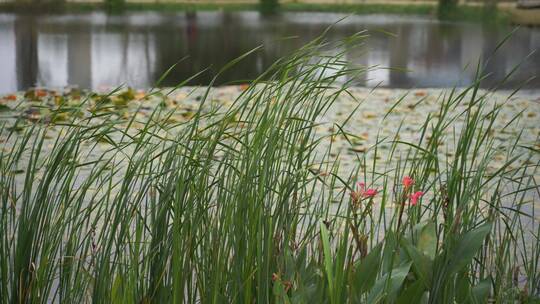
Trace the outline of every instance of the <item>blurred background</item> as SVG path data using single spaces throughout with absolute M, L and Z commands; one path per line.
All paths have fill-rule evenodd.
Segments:
M 160 86 L 172 86 L 204 69 L 209 70 L 189 84 L 206 86 L 218 70 L 229 61 L 263 44 L 262 48 L 218 79 L 218 85 L 247 81 L 256 77 L 277 59 L 290 53 L 321 34 L 327 27 L 332 26 L 327 38 L 336 40 L 366 29 L 369 36 L 362 47 L 344 50 L 332 49 L 327 52 L 345 52 L 350 63 L 373 68 L 356 80 L 358 86 L 377 86 L 399 88 L 465 86 L 473 81 L 478 62 L 486 66 L 489 76 L 482 86 L 488 88 L 499 85 L 510 71 L 520 64 L 518 72 L 504 82 L 503 88 L 523 87 L 530 90 L 540 90 L 540 79 L 534 78 L 540 70 L 540 43 L 540 1 L 498 2 L 492 0 L 459 2 L 451 0 L 431 1 L 394 0 L 390 1 L 313 1 L 279 1 L 273 0 L 251 1 L 200 1 L 178 2 L 114 0 L 99 1 L 23 0 L 0 0 L 0 94 L 37 86 L 55 88 L 74 86 L 87 89 L 108 89 L 122 84 L 142 89 L 152 87 L 164 72 L 178 63 Z M 497 46 L 509 36 L 501 48 Z

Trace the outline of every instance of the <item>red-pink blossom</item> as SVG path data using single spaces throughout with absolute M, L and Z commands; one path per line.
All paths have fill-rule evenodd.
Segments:
M 411 193 L 410 199 L 410 203 L 413 207 L 414 206 L 418 203 L 418 200 L 422 197 L 424 193 L 422 191 L 418 191 L 412 194 Z
M 354 200 L 358 200 L 362 198 L 372 198 L 376 196 L 379 190 L 371 188 L 366 189 L 365 185 L 366 184 L 362 182 L 358 182 L 357 185 L 357 190 L 351 192 L 351 196 L 352 196 Z
M 369 188 L 371 189 L 367 189 L 363 194 L 363 196 L 367 198 L 371 198 L 377 195 L 378 191 L 375 189 Z
M 414 179 L 413 179 L 409 176 L 404 176 L 402 180 L 402 182 L 403 186 L 407 189 L 411 187 L 411 186 L 415 184 Z

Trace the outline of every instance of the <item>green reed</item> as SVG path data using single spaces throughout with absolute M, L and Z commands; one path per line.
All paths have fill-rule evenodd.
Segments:
M 324 56 L 323 49 L 337 46 L 320 38 L 289 56 L 277 61 L 227 108 L 209 106 L 207 90 L 195 115 L 186 122 L 169 122 L 170 111 L 158 107 L 138 130 L 132 128 L 136 118 L 121 119 L 112 111 L 95 111 L 93 115 L 55 124 L 64 130 L 51 138 L 47 126 L 35 124 L 21 132 L 2 124 L 0 135 L 8 139 L 0 156 L 0 270 L 2 303 L 88 302 L 103 303 L 378 303 L 468 303 L 538 301 L 540 278 L 539 274 L 540 232 L 528 194 L 539 190 L 534 177 L 538 163 L 511 169 L 522 158 L 537 159 L 537 149 L 522 150 L 520 139 L 498 145 L 492 140 L 493 124 L 499 117 L 501 105 L 489 105 L 490 95 L 479 90 L 481 72 L 478 81 L 464 90 L 450 90 L 440 98 L 439 112 L 430 114 L 417 132 L 421 135 L 418 142 L 404 142 L 397 137 L 380 139 L 368 152 L 358 154 L 358 164 L 346 177 L 338 173 L 339 164 L 330 155 L 330 148 L 317 149 L 325 142 L 338 135 L 351 142 L 356 136 L 347 131 L 347 122 L 337 124 L 332 135 L 318 135 L 319 118 L 349 92 L 355 77 L 365 72 L 367 68 L 349 66 L 342 54 Z M 351 197 L 358 179 L 380 185 L 376 197 Z M 495 173 L 488 170 L 496 151 L 507 155 L 504 163 Z M 83 99 L 79 105 L 60 107 L 57 112 L 78 113 L 90 102 Z M 340 50 L 362 42 L 363 33 L 340 43 Z M 367 159 L 366 153 L 381 154 L 381 146 L 388 145 L 387 159 Z M 412 190 L 426 193 L 417 205 L 408 204 Z M 440 148 L 444 142 L 455 142 L 451 160 Z M 416 181 L 409 189 L 401 186 L 401 177 L 407 175 Z M 460 130 L 453 129 L 458 117 L 466 117 Z M 456 114 L 455 109 L 465 104 L 465 109 Z M 345 75 L 349 81 L 338 82 Z

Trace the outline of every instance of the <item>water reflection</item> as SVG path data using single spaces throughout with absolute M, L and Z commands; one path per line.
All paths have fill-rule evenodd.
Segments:
M 278 58 L 291 52 L 317 36 L 329 25 L 344 16 L 337 14 L 289 13 L 267 19 L 254 12 L 130 13 L 112 16 L 97 12 L 85 14 L 55 15 L 26 15 L 0 14 L 0 93 L 23 89 L 35 85 L 57 87 L 75 84 L 85 88 L 112 87 L 123 83 L 136 87 L 150 87 L 171 66 L 186 56 L 164 81 L 163 85 L 173 85 L 206 68 L 210 70 L 197 79 L 196 84 L 208 84 L 216 72 L 229 61 L 260 45 L 265 45 L 262 50 L 248 57 L 221 77 L 221 82 L 254 78 Z M 358 65 L 402 68 L 411 72 L 385 69 L 371 70 L 358 79 L 358 85 L 398 87 L 443 87 L 471 83 L 478 58 L 492 57 L 486 69 L 492 74 L 484 85 L 490 87 L 497 83 L 530 53 L 540 47 L 540 30 L 524 28 L 518 30 L 493 58 L 492 54 L 498 42 L 512 29 L 463 23 L 442 23 L 419 17 L 357 16 L 348 18 L 334 27 L 328 37 L 335 40 L 368 28 L 371 34 L 368 43 L 363 47 L 347 50 L 347 59 Z M 516 87 L 540 71 L 540 54 L 535 54 L 528 59 L 518 73 L 510 79 L 506 87 Z M 533 80 L 527 87 L 540 89 L 540 80 Z M 281 39 L 290 36 L 299 37 L 294 39 Z M 382 33 L 393 32 L 396 37 Z

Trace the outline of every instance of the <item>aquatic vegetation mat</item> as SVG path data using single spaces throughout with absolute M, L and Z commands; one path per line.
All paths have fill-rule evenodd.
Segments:
M 467 88 L 431 91 L 402 92 L 353 88 L 354 79 L 371 68 L 350 66 L 343 53 L 326 57 L 321 50 L 340 43 L 338 50 L 357 46 L 363 39 L 363 33 L 342 42 L 328 42 L 322 37 L 280 61 L 248 85 L 219 88 L 178 88 L 144 91 L 121 88 L 107 94 L 39 89 L 3 97 L 1 113 L 0 192 L 0 300 L 7 303 L 59 302 L 66 303 L 270 303 L 501 303 L 538 301 L 540 292 L 538 202 L 539 130 L 533 119 L 539 114 L 537 103 L 515 98 L 514 92 L 498 93 L 479 90 L 482 70 L 475 85 Z

